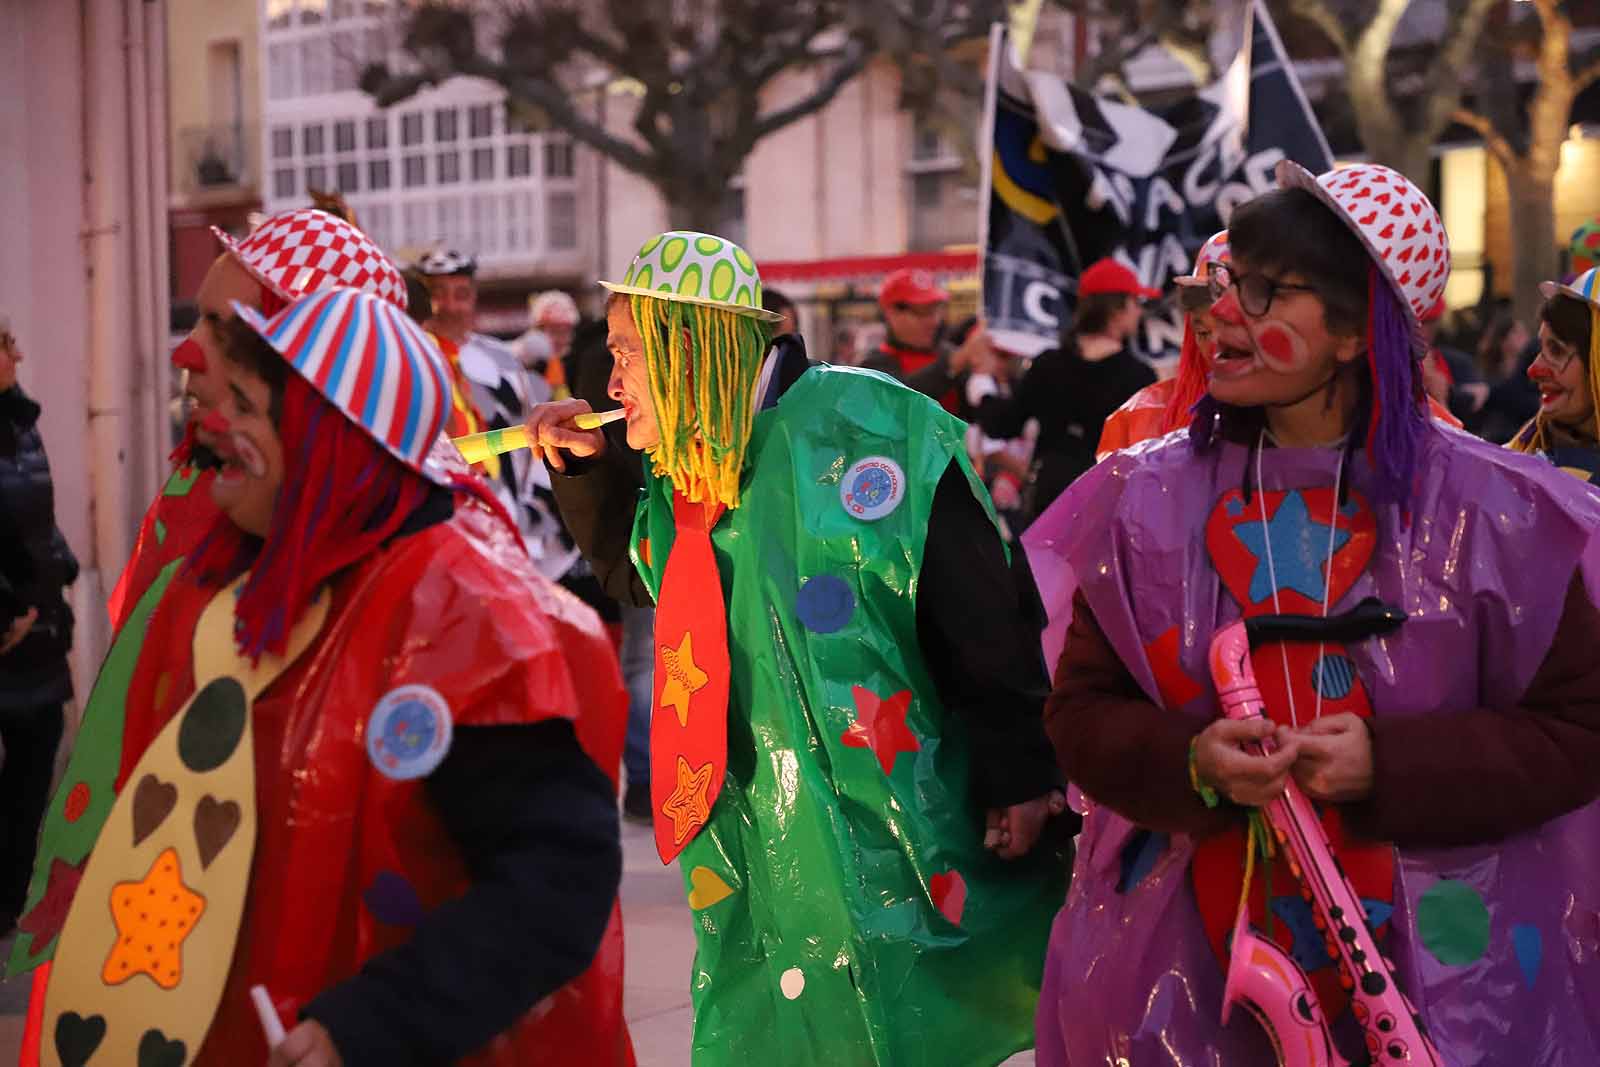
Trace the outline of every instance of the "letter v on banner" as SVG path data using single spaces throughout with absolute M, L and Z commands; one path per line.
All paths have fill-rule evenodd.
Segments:
M 1164 289 L 1210 235 L 1224 227 L 1232 208 L 1270 188 L 1271 167 L 1281 158 L 1291 158 L 1317 173 L 1332 167 L 1332 156 L 1264 5 L 1257 0 L 1218 6 L 1218 48 L 1232 57 L 1214 83 L 1197 87 L 1189 98 L 1152 110 L 1087 93 L 1054 74 L 1021 69 L 1003 26 L 992 34 L 983 133 L 980 233 L 984 313 L 997 346 L 1028 358 L 1056 346 L 1076 306 L 1076 279 L 1086 266 L 1109 255 L 1138 269 L 1144 284 Z M 1173 339 L 1181 336 L 1181 311 L 1167 302 L 1156 303 L 1134 343 L 1135 352 L 1153 362 L 1177 355 Z

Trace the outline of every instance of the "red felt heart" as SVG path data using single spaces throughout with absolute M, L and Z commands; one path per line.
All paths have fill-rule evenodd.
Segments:
M 1378 237 L 1382 239 L 1389 239 L 1393 237 L 1395 230 L 1394 224 L 1390 223 L 1383 230 L 1379 232 Z
M 1373 212 L 1358 221 L 1358 224 L 1364 227 L 1372 225 L 1376 220 L 1377 216 L 1377 212 Z

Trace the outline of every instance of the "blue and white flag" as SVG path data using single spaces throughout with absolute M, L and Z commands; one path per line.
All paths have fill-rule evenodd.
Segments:
M 1111 255 L 1135 271 L 1143 284 L 1162 289 L 1176 275 L 1187 274 L 1201 243 L 1224 226 L 1234 207 L 1273 187 L 1273 170 L 1279 159 L 1292 158 L 1316 174 L 1331 168 L 1333 158 L 1263 3 L 1237 8 L 1232 39 L 1244 43 L 1220 79 L 1173 104 L 1149 110 L 1092 95 L 1051 74 L 1018 71 L 998 33 L 992 48 L 987 122 L 990 144 L 984 155 L 988 212 L 983 242 L 984 313 L 997 346 L 1030 357 L 1057 345 L 1076 304 L 1076 278 L 1087 265 Z M 1182 314 L 1175 306 L 1155 305 L 1147 315 L 1132 348 L 1153 362 L 1175 355 L 1182 338 Z

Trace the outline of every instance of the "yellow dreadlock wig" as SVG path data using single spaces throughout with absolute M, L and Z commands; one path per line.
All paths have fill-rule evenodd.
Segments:
M 752 394 L 770 341 L 771 326 L 761 319 L 710 306 L 632 294 L 629 298 L 647 362 L 650 388 L 660 431 L 660 443 L 650 452 L 654 473 L 667 479 L 691 502 L 721 504 L 731 509 L 739 506 L 740 478 L 758 401 Z

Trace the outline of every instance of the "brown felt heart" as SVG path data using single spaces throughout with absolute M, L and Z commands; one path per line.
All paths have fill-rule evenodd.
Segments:
M 164 822 L 175 806 L 177 798 L 177 789 L 175 785 L 161 782 L 154 774 L 147 774 L 139 781 L 134 794 L 132 809 L 133 829 L 133 841 L 135 848 L 139 845 Z
M 239 826 L 241 819 L 240 805 L 232 801 L 218 801 L 209 794 L 202 797 L 196 808 L 194 819 L 194 827 L 202 868 L 207 868 L 232 838 Z

